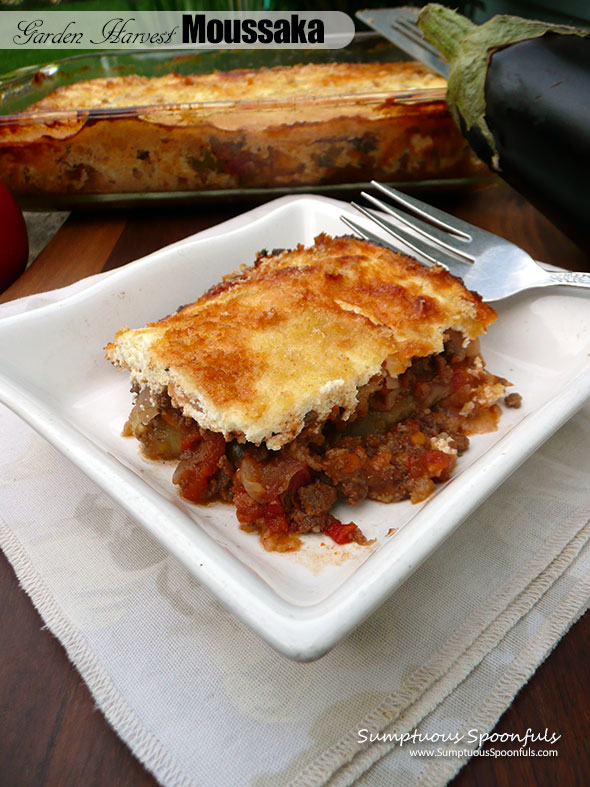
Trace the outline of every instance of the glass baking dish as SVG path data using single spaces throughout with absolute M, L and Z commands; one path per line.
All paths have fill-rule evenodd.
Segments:
M 45 66 L 22 69 L 0 79 L 0 179 L 12 190 L 25 208 L 64 208 L 160 201 L 192 201 L 280 194 L 286 192 L 354 187 L 374 179 L 399 184 L 462 184 L 485 178 L 489 173 L 473 155 L 450 117 L 444 98 L 444 87 L 383 93 L 349 91 L 344 94 L 280 96 L 223 100 L 92 108 L 80 107 L 49 111 L 32 106 L 57 88 L 87 79 L 133 76 L 159 77 L 171 72 L 183 75 L 311 63 L 350 62 L 388 62 L 408 59 L 404 53 L 374 34 L 358 34 L 351 45 L 342 50 L 295 50 L 131 51 L 74 56 Z

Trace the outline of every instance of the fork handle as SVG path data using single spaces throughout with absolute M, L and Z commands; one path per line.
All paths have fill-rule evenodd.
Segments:
M 550 275 L 550 284 L 575 286 L 585 288 L 590 288 L 590 273 L 565 271 L 563 272 L 552 272 Z

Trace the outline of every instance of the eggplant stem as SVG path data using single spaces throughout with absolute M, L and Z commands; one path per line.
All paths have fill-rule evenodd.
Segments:
M 448 60 L 452 61 L 459 50 L 463 37 L 476 27 L 474 23 L 451 9 L 435 3 L 430 3 L 421 10 L 418 19 L 418 25 L 428 40 L 437 47 Z

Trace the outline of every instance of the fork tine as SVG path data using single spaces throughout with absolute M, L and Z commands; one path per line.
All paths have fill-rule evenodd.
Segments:
M 369 219 L 380 226 L 412 253 L 416 255 L 421 262 L 425 261 L 428 266 L 439 264 L 446 268 L 452 274 L 459 277 L 464 277 L 471 268 L 470 264 L 464 263 L 440 250 L 434 251 L 430 245 L 422 241 L 399 227 L 394 227 L 387 222 L 371 213 L 363 207 L 352 202 L 352 206 Z M 341 215 L 343 222 L 367 239 L 389 247 L 397 251 L 397 248 L 386 243 L 380 238 L 359 225 Z
M 421 217 L 431 222 L 438 227 L 466 241 L 471 241 L 473 228 L 470 224 L 431 206 L 419 200 L 376 181 L 370 183 L 396 202 L 404 207 L 412 213 Z
M 399 249 L 386 241 L 381 237 L 371 232 L 367 229 L 342 214 L 340 218 L 342 222 L 359 235 L 366 240 L 368 240 L 397 252 Z M 427 265 L 429 267 L 435 263 L 431 263 Z
M 462 257 L 469 262 L 474 262 L 474 256 L 459 246 L 465 243 L 462 238 L 454 234 L 452 235 L 414 217 L 410 220 L 402 213 L 396 210 L 367 192 L 362 192 L 361 195 L 378 207 L 380 210 L 385 212 L 392 216 L 396 221 L 396 228 L 400 223 L 413 230 L 414 230 L 426 240 L 430 242 L 436 247 L 441 247 Z M 448 241 L 453 238 L 458 239 L 458 244 L 453 244 Z M 389 223 L 382 219 L 386 225 Z

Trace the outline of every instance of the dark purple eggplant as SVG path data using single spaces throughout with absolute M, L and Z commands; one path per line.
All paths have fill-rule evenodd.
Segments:
M 448 84 L 447 101 L 457 124 L 475 152 L 486 164 L 527 198 L 554 223 L 585 250 L 590 251 L 590 190 L 588 183 L 590 168 L 590 31 L 507 16 L 496 16 L 479 27 L 447 7 L 431 3 L 422 10 L 418 22 L 425 35 L 448 59 L 451 67 Z

